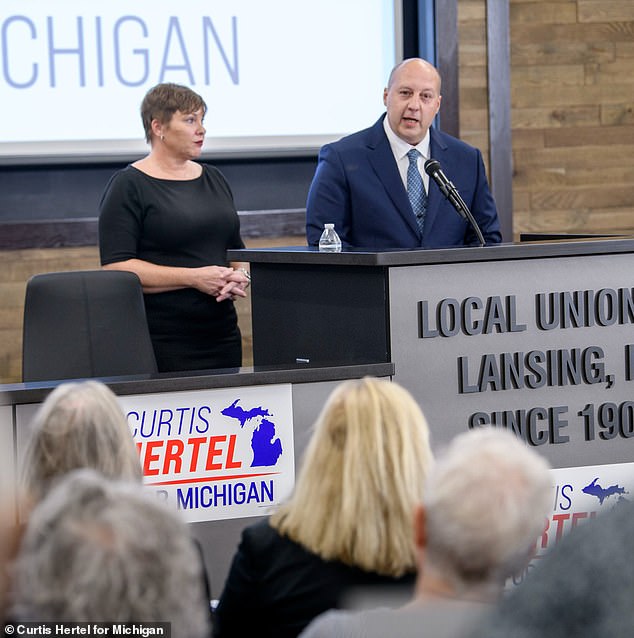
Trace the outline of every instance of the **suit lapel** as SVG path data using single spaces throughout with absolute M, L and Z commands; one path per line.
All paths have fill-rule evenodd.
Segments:
M 430 233 L 444 198 L 440 190 L 430 177 L 428 191 L 428 198 L 424 232 L 426 237 Z M 435 129 L 431 127 L 430 132 L 430 159 L 437 159 L 444 167 L 443 157 L 447 147 L 441 139 Z
M 368 159 L 378 179 L 382 184 L 388 196 L 391 200 L 396 210 L 416 234 L 420 234 L 410 202 L 391 149 L 383 128 L 383 116 L 372 128 L 371 135 L 368 142 Z

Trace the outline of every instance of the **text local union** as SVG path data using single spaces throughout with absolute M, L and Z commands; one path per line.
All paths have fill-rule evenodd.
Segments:
M 484 301 L 478 297 L 468 297 L 460 301 L 453 298 L 444 298 L 436 305 L 434 310 L 430 309 L 429 301 L 425 300 L 419 302 L 420 338 L 431 338 L 439 336 L 448 337 L 454 336 L 460 332 L 467 335 L 489 334 L 493 332 L 521 332 L 526 330 L 526 325 L 518 323 L 517 316 L 516 299 L 515 295 L 505 296 L 490 296 Z
M 545 331 L 572 328 L 634 324 L 634 288 L 623 287 L 537 293 L 534 298 L 534 313 L 537 329 Z M 518 321 L 516 295 L 492 296 L 483 299 L 471 295 L 463 299 L 447 298 L 441 300 L 432 307 L 428 300 L 418 301 L 420 338 L 449 337 L 462 333 L 468 335 L 526 331 L 527 326 Z

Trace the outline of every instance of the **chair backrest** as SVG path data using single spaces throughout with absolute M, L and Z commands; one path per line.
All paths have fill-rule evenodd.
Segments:
M 140 280 L 134 273 L 107 270 L 44 273 L 33 276 L 27 283 L 25 301 L 23 331 L 23 381 L 36 381 L 156 373 L 157 366 L 149 334 Z

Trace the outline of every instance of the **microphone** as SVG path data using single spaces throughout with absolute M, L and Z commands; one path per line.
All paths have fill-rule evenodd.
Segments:
M 436 183 L 444 196 L 449 200 L 461 217 L 468 219 L 465 211 L 466 205 L 462 199 L 453 183 L 447 177 L 443 172 L 439 161 L 432 159 L 428 159 L 424 165 L 424 170 Z
M 481 246 L 485 246 L 485 242 L 479 227 L 465 202 L 452 182 L 447 177 L 444 173 L 441 167 L 440 162 L 434 159 L 427 159 L 424 164 L 424 170 L 435 182 L 438 186 L 444 197 L 448 199 L 460 216 L 471 224 L 477 236 Z

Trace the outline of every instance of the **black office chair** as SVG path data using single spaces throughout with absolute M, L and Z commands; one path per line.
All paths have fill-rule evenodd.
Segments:
M 96 270 L 46 273 L 33 276 L 27 283 L 25 301 L 23 331 L 23 381 L 36 381 L 156 373 L 157 367 L 148 329 L 140 279 L 132 272 Z

